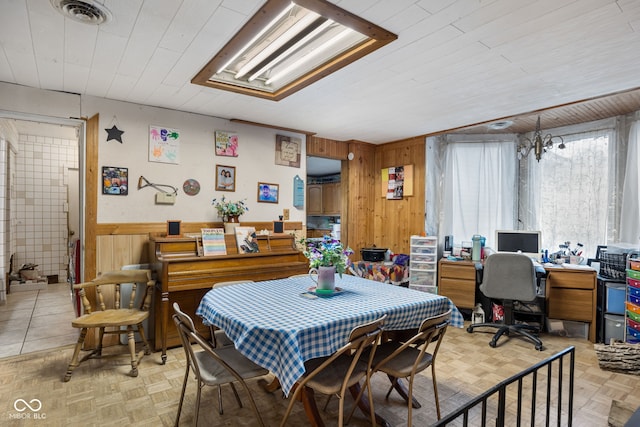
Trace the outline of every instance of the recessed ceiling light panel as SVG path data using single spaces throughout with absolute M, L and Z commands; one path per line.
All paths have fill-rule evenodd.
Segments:
M 288 0 L 269 0 L 193 79 L 191 83 L 277 100 L 289 95 L 396 39 L 397 36 L 324 0 L 297 0 L 294 4 Z

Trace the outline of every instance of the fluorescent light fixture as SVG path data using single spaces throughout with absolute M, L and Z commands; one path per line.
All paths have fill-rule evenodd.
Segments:
M 348 28 L 344 28 L 339 34 L 304 56 L 300 58 L 285 68 L 281 70 L 275 75 L 266 80 L 265 84 L 269 85 L 291 73 L 291 71 L 297 69 L 303 64 L 324 53 L 328 49 L 334 46 L 348 36 L 353 31 Z
M 397 36 L 324 0 L 268 0 L 260 9 L 243 27 L 208 63 L 193 79 L 191 83 L 275 100 L 279 100 L 328 75 L 393 41 Z
M 243 53 L 265 33 L 270 29 L 284 16 L 293 8 L 294 4 L 292 1 L 288 6 L 260 31 L 247 43 L 243 47 L 237 51 L 235 55 L 221 66 L 216 72 L 216 75 L 220 73 L 225 69 L 237 58 Z

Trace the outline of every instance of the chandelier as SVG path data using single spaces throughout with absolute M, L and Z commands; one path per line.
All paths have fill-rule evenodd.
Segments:
M 532 139 L 523 136 L 523 140 L 518 147 L 518 160 L 527 157 L 531 150 L 533 150 L 537 161 L 539 162 L 543 153 L 553 147 L 555 140 L 559 140 L 558 149 L 564 149 L 565 147 L 562 137 L 558 136 L 553 136 L 550 134 L 542 135 L 540 127 L 540 116 L 538 116 L 535 131 Z

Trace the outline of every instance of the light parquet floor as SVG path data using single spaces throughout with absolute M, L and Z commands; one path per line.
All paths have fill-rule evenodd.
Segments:
M 121 356 L 86 362 L 75 370 L 70 382 L 61 382 L 72 353 L 72 345 L 60 348 L 0 359 L 0 424 L 12 426 L 36 425 L 49 426 L 94 426 L 129 425 L 144 426 L 173 425 L 184 372 L 185 360 L 182 348 L 168 350 L 167 365 L 159 365 L 160 353 L 155 353 L 143 359 L 137 379 L 128 377 L 129 361 L 124 348 L 109 348 L 108 352 L 121 352 Z M 606 426 L 612 399 L 640 408 L 640 382 L 637 376 L 601 370 L 591 343 L 585 340 L 543 335 L 545 350 L 538 353 L 529 342 L 514 338 L 494 349 L 488 346 L 490 335 L 483 333 L 468 334 L 464 329 L 449 328 L 437 359 L 437 372 L 442 413 L 446 414 L 497 383 L 571 345 L 576 347 L 574 426 Z M 255 426 L 252 412 L 248 407 L 238 408 L 229 389 L 224 389 L 224 415 L 218 415 L 215 388 L 204 387 L 200 416 L 200 426 Z M 374 377 L 374 395 L 377 411 L 393 425 L 406 425 L 406 405 L 394 392 L 388 401 L 383 399 L 389 382 L 381 374 Z M 279 392 L 272 394 L 263 391 L 254 380 L 251 384 L 259 408 L 269 426 L 278 426 L 288 402 Z M 429 370 L 417 380 L 416 395 L 424 407 L 414 411 L 413 426 L 427 426 L 436 420 L 430 376 Z M 195 400 L 195 383 L 192 379 L 189 385 L 180 425 L 192 425 Z M 17 399 L 42 401 L 42 408 L 37 414 L 27 410 L 19 414 L 13 406 Z M 308 425 L 301 404 L 297 404 L 288 426 Z M 337 399 L 332 400 L 323 416 L 327 426 L 336 425 Z M 365 416 L 358 412 L 349 425 L 356 426 L 368 425 Z M 324 398 L 319 394 L 319 407 L 324 406 Z M 536 420 L 536 425 L 544 425 L 544 420 Z

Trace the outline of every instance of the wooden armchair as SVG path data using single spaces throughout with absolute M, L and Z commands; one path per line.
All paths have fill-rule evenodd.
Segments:
M 69 381 L 74 369 L 81 363 L 91 358 L 98 358 L 102 356 L 103 338 L 105 334 L 127 334 L 132 368 L 129 375 L 134 377 L 138 375 L 138 365 L 143 356 L 150 354 L 150 348 L 145 335 L 142 322 L 149 317 L 149 309 L 151 304 L 152 290 L 155 283 L 152 279 L 150 270 L 119 270 L 105 273 L 90 282 L 74 285 L 73 288 L 79 290 L 83 305 L 84 313 L 72 322 L 72 326 L 81 330 L 72 358 L 64 378 L 65 382 Z M 89 328 L 99 328 L 99 336 L 97 348 L 77 361 Z M 128 303 L 121 306 L 121 284 L 133 284 Z M 134 332 L 139 332 L 145 350 L 136 355 Z M 95 291 L 96 308 L 92 307 L 91 303 L 87 297 L 87 290 Z M 139 307 L 135 307 L 136 294 L 142 292 L 144 296 Z M 113 307 L 107 307 L 104 294 L 108 294 L 108 299 L 113 295 Z

